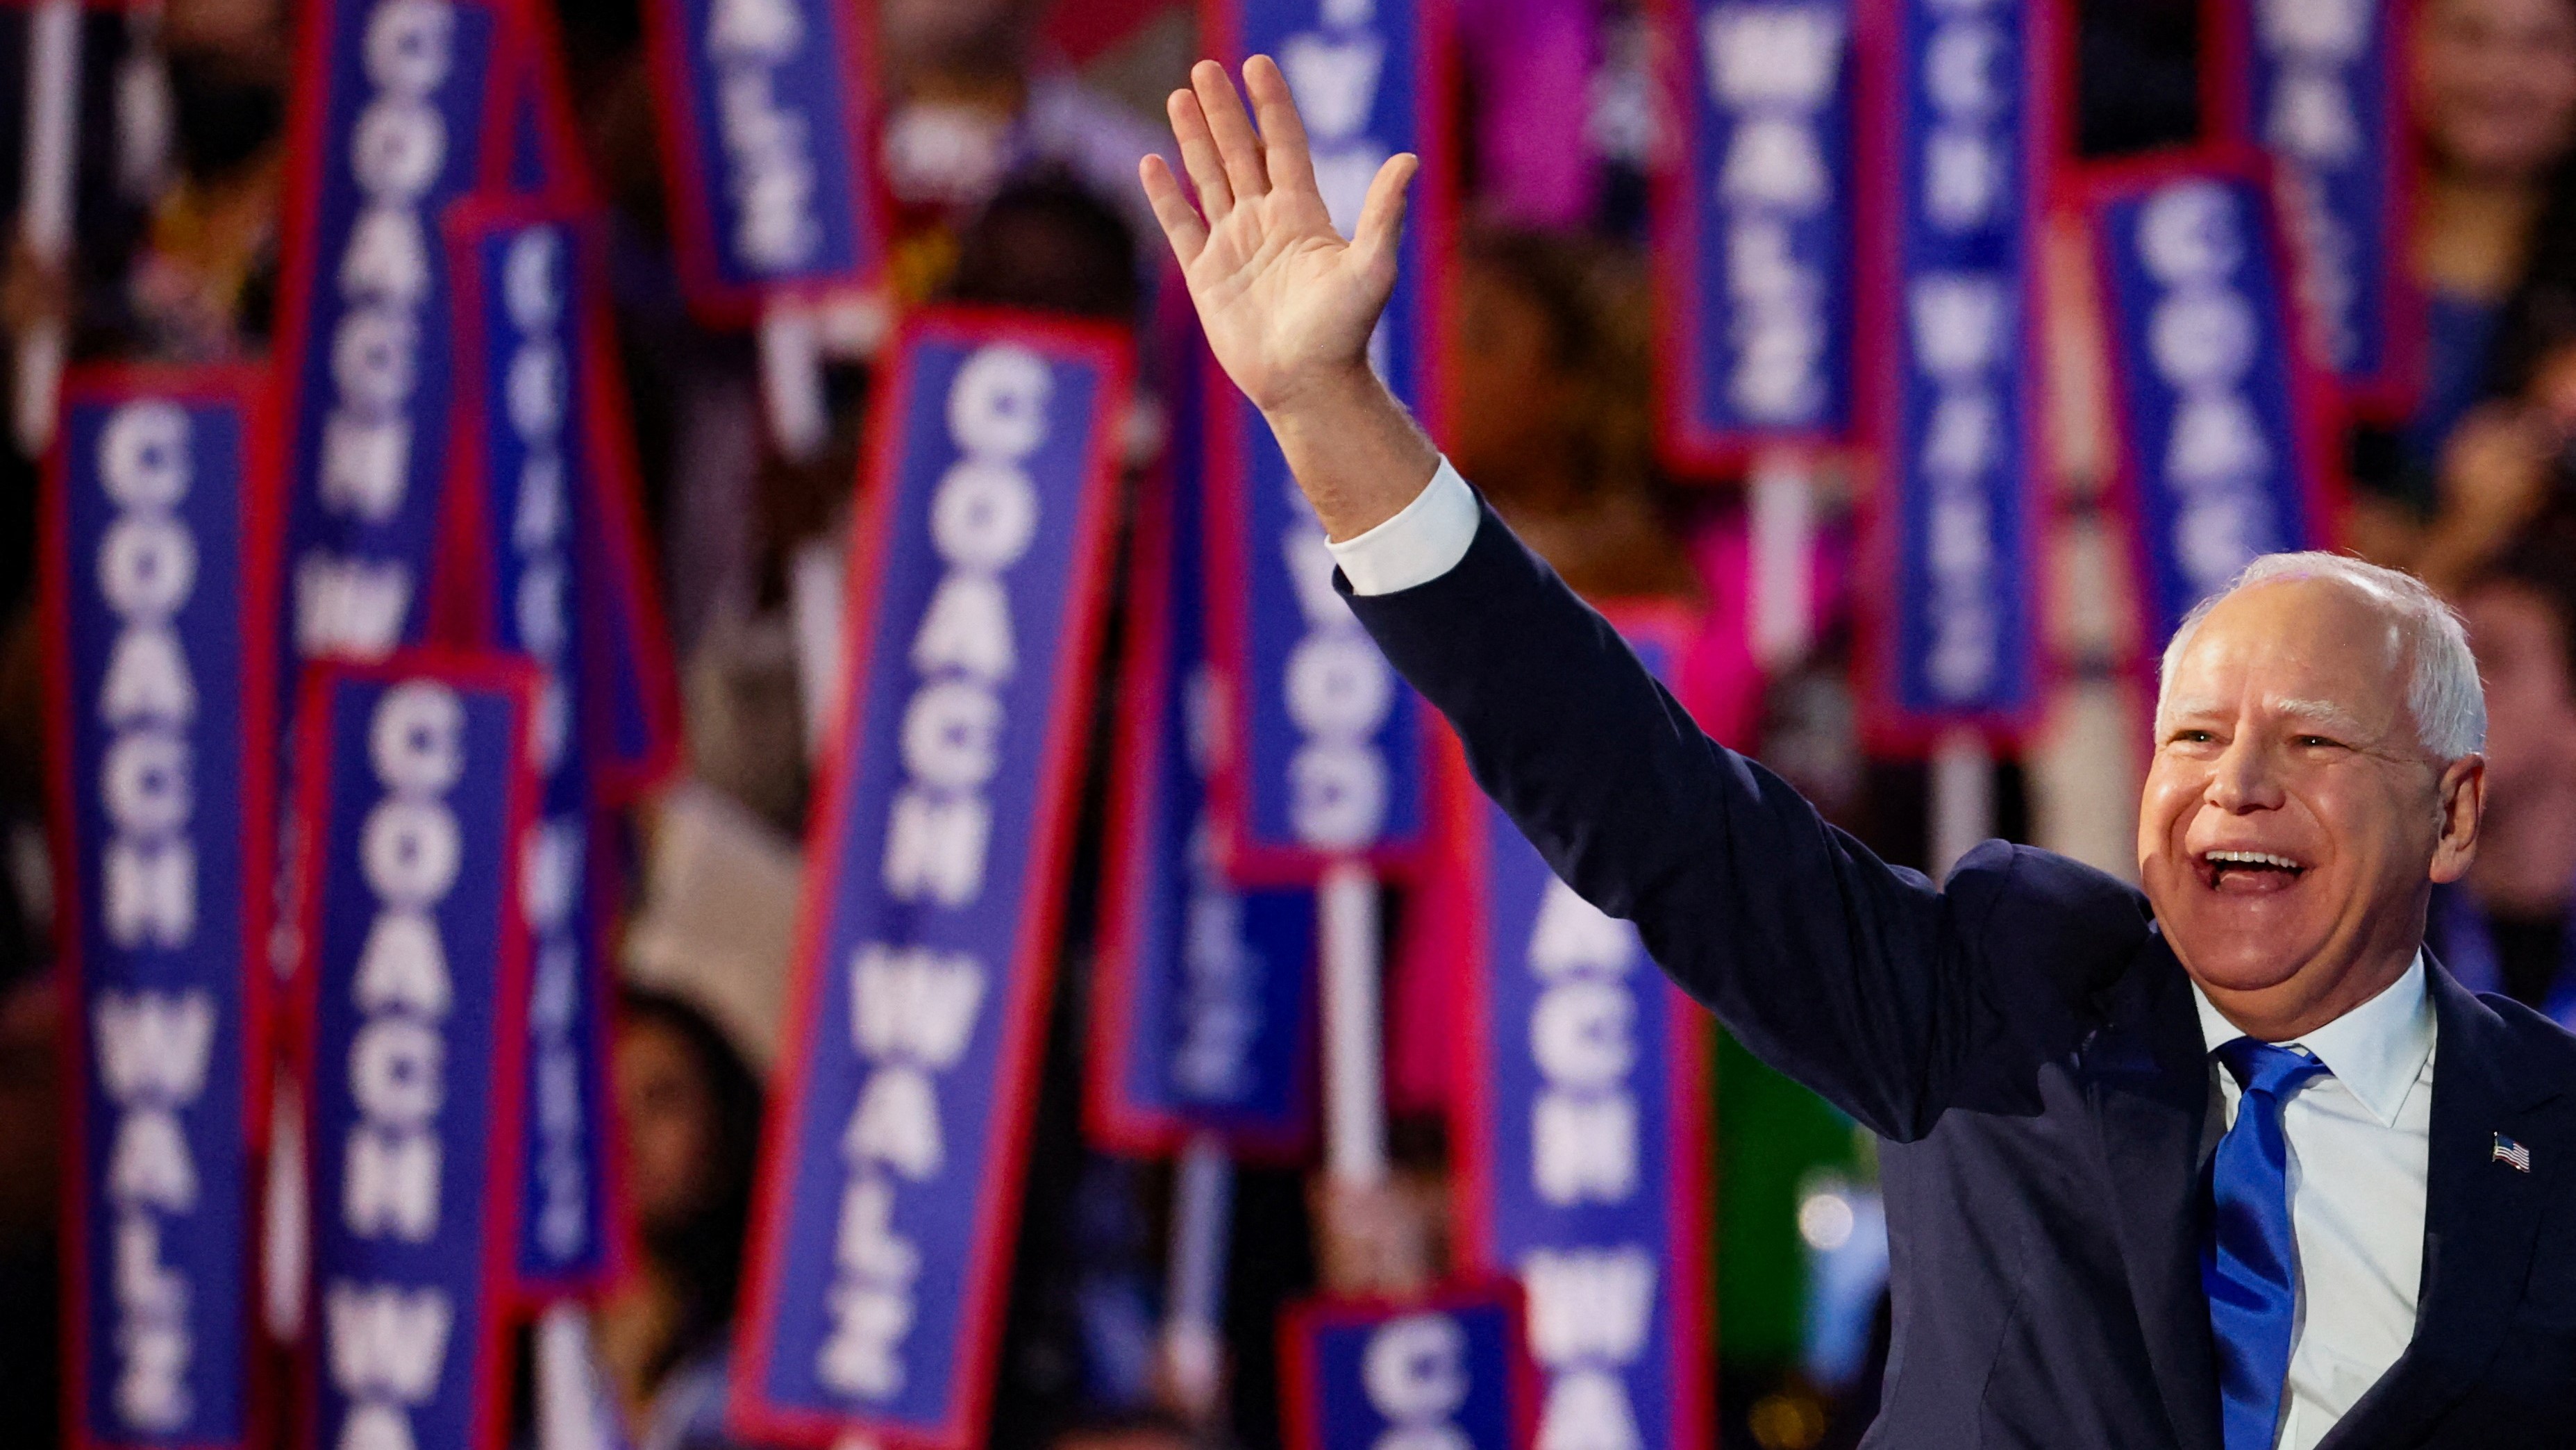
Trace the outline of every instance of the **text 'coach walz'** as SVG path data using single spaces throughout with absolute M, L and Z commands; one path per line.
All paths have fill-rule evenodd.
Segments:
M 1884 1137 L 1895 1329 L 1875 1446 L 2187 1447 L 2191 1449 L 2576 1446 L 2576 1040 L 2516 1004 L 2464 991 L 2421 945 L 2430 885 L 2462 876 L 2475 850 L 2484 792 L 2482 689 L 2456 617 L 2410 577 L 2327 554 L 2270 555 L 2183 624 L 2166 652 L 2137 849 L 2144 893 L 2056 855 L 1994 842 L 1969 853 L 1943 888 L 1879 862 L 1767 771 L 1707 740 L 1605 624 L 1524 547 L 1441 458 L 1365 365 L 1366 341 L 1394 283 L 1409 154 L 1378 172 L 1348 245 L 1332 229 L 1282 74 L 1261 56 L 1245 68 L 1259 134 L 1220 66 L 1203 61 L 1169 107 L 1198 207 L 1158 157 L 1142 173 L 1217 358 L 1266 417 L 1331 540 L 1345 593 L 1390 660 L 1455 725 L 1481 784 L 1578 893 L 1635 924 L 1662 967 L 1757 1053 Z

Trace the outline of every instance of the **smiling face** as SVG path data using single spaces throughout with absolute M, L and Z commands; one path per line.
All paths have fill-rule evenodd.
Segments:
M 2217 1007 L 2247 1031 L 2274 1041 L 2295 1037 L 2367 1000 L 2403 972 L 2418 945 L 2431 882 L 2457 879 L 2470 860 L 2484 781 L 2479 757 L 2437 763 L 2420 745 L 2406 705 L 2410 658 L 2396 613 L 2357 584 L 2330 578 L 2296 578 L 2254 585 L 2222 599 L 2204 618 L 2168 678 L 2140 815 L 2139 858 L 2141 880 L 2175 954 Z

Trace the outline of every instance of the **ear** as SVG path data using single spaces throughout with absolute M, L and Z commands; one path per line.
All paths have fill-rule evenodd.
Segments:
M 2435 883 L 2452 883 L 2463 877 L 2474 860 L 2483 811 L 2487 772 L 2482 754 L 2471 754 L 2449 764 L 2438 782 L 2439 834 L 2428 874 Z

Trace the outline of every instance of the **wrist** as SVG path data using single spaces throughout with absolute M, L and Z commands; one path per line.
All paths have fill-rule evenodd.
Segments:
M 1255 404 L 1274 431 L 1285 432 L 1334 427 L 1356 415 L 1398 406 L 1386 386 L 1363 360 L 1309 373 L 1284 383 L 1269 400 Z

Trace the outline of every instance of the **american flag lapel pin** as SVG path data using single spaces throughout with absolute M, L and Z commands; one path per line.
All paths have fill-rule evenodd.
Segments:
M 2506 1164 L 2516 1170 L 2527 1174 L 2531 1172 L 2531 1153 L 2529 1148 L 2505 1134 L 2497 1133 L 2494 1137 L 2492 1159 Z

